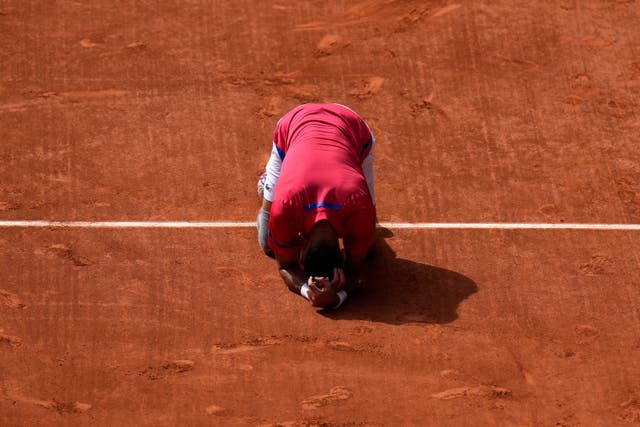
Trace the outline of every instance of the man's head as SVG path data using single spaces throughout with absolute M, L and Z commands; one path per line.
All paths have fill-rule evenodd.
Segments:
M 343 268 L 343 259 L 339 244 L 339 241 L 336 233 L 328 222 L 323 221 L 315 225 L 310 234 L 307 248 L 303 256 L 303 260 L 305 276 L 322 277 L 326 277 L 332 280 L 334 268 Z

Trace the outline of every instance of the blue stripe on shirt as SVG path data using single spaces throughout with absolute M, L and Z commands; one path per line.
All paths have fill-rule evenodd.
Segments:
M 335 204 L 326 202 L 315 202 L 317 203 L 312 203 L 303 207 L 307 211 L 317 209 L 323 207 L 334 210 L 338 210 L 342 208 L 343 206 L 339 204 Z

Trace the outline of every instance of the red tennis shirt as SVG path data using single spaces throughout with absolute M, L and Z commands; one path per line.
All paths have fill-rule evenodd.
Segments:
M 373 137 L 365 122 L 352 110 L 340 104 L 304 104 L 290 111 L 280 119 L 274 132 L 274 143 L 282 161 L 280 176 L 277 183 L 270 213 L 268 242 L 271 249 L 280 256 L 295 256 L 315 224 L 326 219 L 344 242 L 345 250 L 350 257 L 362 258 L 374 242 L 376 213 L 362 168 L 362 162 L 371 150 Z

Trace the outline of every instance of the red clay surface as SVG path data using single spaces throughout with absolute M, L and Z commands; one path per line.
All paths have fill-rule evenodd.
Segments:
M 44 2 L 12 0 L 0 3 L 0 219 L 107 220 L 251 220 L 256 212 L 255 180 L 269 153 L 272 129 L 280 115 L 301 102 L 332 101 L 350 105 L 365 117 L 378 137 L 376 169 L 380 221 L 640 223 L 640 4 L 636 1 L 461 2 L 394 0 L 338 1 Z M 637 232 L 396 230 L 380 232 L 378 258 L 371 267 L 371 288 L 336 313 L 318 313 L 285 289 L 271 260 L 259 254 L 254 230 L 81 230 L 0 228 L 0 425 L 564 425 L 631 425 L 640 423 L 640 242 Z

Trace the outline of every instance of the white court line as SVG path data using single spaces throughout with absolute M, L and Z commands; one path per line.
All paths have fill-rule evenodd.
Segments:
M 174 229 L 191 228 L 256 228 L 256 223 L 252 221 L 208 221 L 202 222 L 192 221 L 59 221 L 37 220 L 8 220 L 0 222 L 0 228 L 125 228 L 170 228 Z M 585 223 L 426 223 L 420 222 L 416 223 L 400 222 L 380 222 L 379 227 L 394 229 L 492 229 L 525 230 L 529 229 L 548 230 L 609 230 L 640 231 L 640 224 L 607 224 Z

